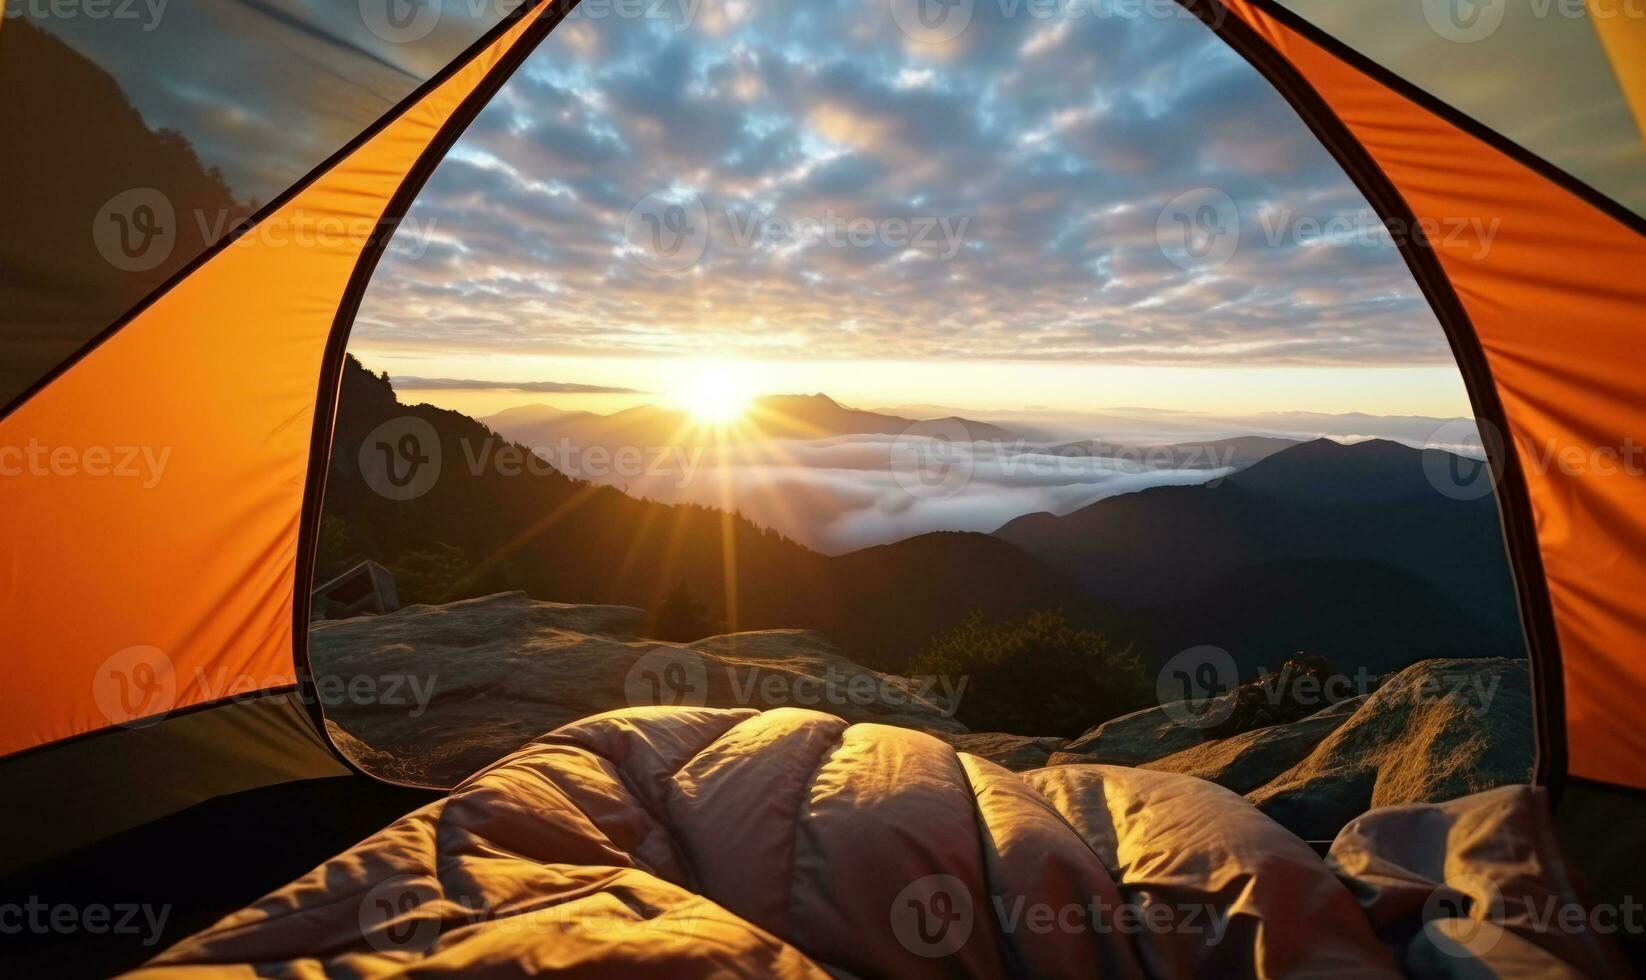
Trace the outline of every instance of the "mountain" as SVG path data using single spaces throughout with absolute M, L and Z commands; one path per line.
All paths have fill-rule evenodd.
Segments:
M 368 557 L 393 569 L 406 602 L 442 602 L 518 589 L 541 601 L 636 606 L 654 613 L 682 585 L 704 607 L 701 635 L 759 629 L 813 629 L 827 636 L 856 662 L 894 671 L 975 608 L 995 621 L 1062 607 L 1072 623 L 1101 629 L 1157 667 L 1177 651 L 1208 643 L 1228 649 L 1245 670 L 1277 664 L 1298 650 L 1323 656 L 1345 670 L 1392 670 L 1425 657 L 1523 654 L 1493 500 L 1452 500 L 1430 486 L 1424 467 L 1472 464 L 1378 440 L 1347 446 L 1324 440 L 1289 446 L 1228 477 L 1199 486 L 1159 487 L 1106 499 L 1062 517 L 1037 513 L 1010 522 L 993 534 L 937 532 L 829 558 L 733 513 L 701 505 L 661 503 L 569 477 L 547 465 L 513 469 L 497 464 L 498 454 L 528 452 L 466 416 L 425 405 L 403 406 L 388 383 L 351 361 L 345 375 L 328 491 L 319 575 L 335 574 Z M 440 476 L 425 494 L 393 502 L 370 488 L 360 466 L 366 435 L 383 424 L 408 417 L 430 425 L 440 440 Z M 815 419 L 837 413 L 810 400 L 802 408 Z M 644 413 L 595 418 L 643 420 Z
M 699 505 L 660 503 L 628 496 L 617 489 L 571 478 L 547 465 L 524 467 L 507 463 L 527 451 L 462 414 L 429 406 L 400 404 L 388 380 L 371 374 L 351 358 L 345 368 L 328 479 L 317 582 L 370 558 L 393 570 L 404 602 L 440 602 L 517 590 L 543 601 L 634 606 L 653 612 L 682 583 L 708 607 L 716 633 L 780 627 L 822 631 L 856 662 L 895 669 L 976 607 L 992 617 L 1010 617 L 1075 599 L 1074 584 L 1005 541 L 983 534 L 932 534 L 831 559 L 735 514 Z M 418 449 L 439 466 L 427 491 L 403 501 L 386 498 L 361 472 L 385 439 L 380 426 L 431 428 L 440 446 Z
M 1389 670 L 1426 656 L 1524 655 L 1495 504 L 1491 497 L 1461 501 L 1439 493 L 1425 474 L 1437 466 L 1474 466 L 1470 461 L 1377 439 L 1346 446 L 1323 438 L 1281 450 L 1222 480 L 1200 486 L 1155 488 L 1109 498 L 1061 517 L 1043 513 L 1013 519 L 995 533 L 1078 581 L 1094 601 L 1132 608 L 1146 628 L 1145 652 L 1156 661 L 1190 645 L 1211 644 L 1229 649 L 1243 667 L 1274 663 L 1297 650 L 1320 654 L 1347 669 L 1357 665 Z
M 1119 458 L 1144 462 L 1156 467 L 1199 468 L 1244 467 L 1281 451 L 1299 445 L 1298 440 L 1263 436 L 1241 436 L 1227 439 L 1154 445 L 1124 445 L 1098 440 L 1085 440 L 1060 444 L 1049 449 L 1052 454 L 1078 457 Z
M 763 439 L 816 439 L 854 435 L 946 434 L 958 424 L 975 441 L 1010 441 L 1020 438 L 1010 430 L 984 422 L 956 417 L 920 420 L 849 408 L 823 394 L 762 396 L 751 400 L 738 424 L 720 430 L 696 424 L 689 413 L 644 405 L 607 415 L 564 411 L 542 404 L 514 407 L 480 420 L 508 439 L 535 447 L 553 446 L 563 439 L 578 447 L 601 446 L 612 449 L 624 446 L 644 447 L 707 444 L 725 440 L 748 442 Z
M 0 155 L 0 210 L 9 231 L 0 241 L 0 308 L 6 311 L 6 356 L 0 358 L 0 403 L 6 402 L 166 280 L 252 209 L 236 199 L 217 171 L 202 164 L 188 140 L 176 130 L 150 129 L 111 75 L 29 18 L 7 15 L 0 36 L 0 92 L 36 92 L 50 78 L 50 98 L 8 98 L 0 102 L 0 132 L 6 135 L 8 151 Z M 119 201 L 166 203 L 173 215 L 156 212 L 161 237 L 136 268 L 117 268 L 101 250 L 119 246 L 111 205 Z

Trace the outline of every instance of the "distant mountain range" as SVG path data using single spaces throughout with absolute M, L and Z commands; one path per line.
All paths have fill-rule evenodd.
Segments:
M 318 581 L 371 557 L 394 571 L 406 601 L 441 601 L 523 588 L 535 598 L 566 602 L 627 604 L 654 611 L 673 588 L 684 583 L 722 620 L 716 632 L 777 627 L 814 628 L 832 637 L 855 661 L 876 666 L 901 666 L 932 637 L 975 607 L 996 618 L 1079 602 L 1073 583 L 1006 542 L 985 534 L 935 533 L 838 557 L 823 556 L 735 514 L 697 505 L 660 503 L 631 497 L 614 488 L 573 479 L 547 467 L 503 473 L 493 466 L 472 470 L 470 460 L 510 445 L 483 425 L 454 411 L 399 403 L 391 385 L 350 358 L 345 369 L 326 496 Z M 439 437 L 441 474 L 428 491 L 410 500 L 390 501 L 360 476 L 361 445 L 378 425 L 409 417 L 428 423 Z
M 995 533 L 1077 581 L 1090 600 L 1135 611 L 1155 652 L 1208 644 L 1229 648 L 1242 663 L 1274 662 L 1292 649 L 1324 654 L 1336 661 L 1392 669 L 1424 656 L 1521 655 L 1518 621 L 1494 501 L 1489 497 L 1462 501 L 1440 494 L 1428 480 L 1424 463 L 1450 465 L 1456 457 L 1376 439 L 1347 446 L 1325 439 L 1294 445 L 1211 485 L 1155 488 L 1109 498 L 1064 516 L 1037 514 L 1016 518 Z
M 1346 671 L 1362 665 L 1381 672 L 1429 657 L 1524 655 L 1493 500 L 1451 500 L 1428 485 L 1420 451 L 1377 440 L 1347 446 L 1324 440 L 1279 447 L 1233 475 L 1200 486 L 1159 487 L 1112 497 L 1066 515 L 1033 514 L 1010 521 L 993 534 L 932 533 L 829 558 L 736 515 L 705 506 L 657 503 L 566 476 L 550 468 L 507 474 L 469 464 L 479 446 L 506 447 L 509 442 L 455 411 L 400 404 L 389 384 L 350 360 L 345 375 L 328 491 L 319 575 L 333 574 L 366 557 L 383 562 L 423 602 L 523 589 L 536 598 L 567 602 L 627 604 L 654 611 L 670 591 L 684 583 L 720 621 L 715 631 L 789 627 L 819 629 L 859 663 L 895 670 L 975 608 L 994 620 L 1061 607 L 1075 623 L 1101 629 L 1157 665 L 1186 647 L 1210 643 L 1228 649 L 1247 671 L 1278 664 L 1299 650 L 1323 655 Z M 357 465 L 365 436 L 384 422 L 409 416 L 429 422 L 441 439 L 442 476 L 428 492 L 410 501 L 392 502 L 366 486 Z M 858 412 L 817 396 L 779 400 L 772 410 L 826 431 L 906 423 L 894 416 Z M 660 432 L 667 422 L 653 410 L 608 417 L 632 420 L 599 433 Z M 1235 440 L 1239 459 L 1277 448 L 1277 440 Z
M 951 432 L 957 423 L 973 440 L 1009 442 L 1020 438 L 1015 432 L 989 423 L 956 417 L 928 420 L 918 420 L 846 407 L 824 394 L 764 396 L 752 399 L 737 424 L 717 429 L 697 423 L 687 412 L 644 405 L 607 415 L 578 411 L 564 411 L 542 404 L 515 407 L 480 420 L 508 439 L 533 447 L 551 447 L 563 439 L 580 448 L 599 446 L 614 449 L 621 446 L 652 447 L 766 439 L 817 439 L 851 435 L 919 435 Z

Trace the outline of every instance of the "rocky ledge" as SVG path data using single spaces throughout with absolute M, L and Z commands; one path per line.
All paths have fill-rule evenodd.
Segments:
M 388 614 L 318 622 L 310 627 L 310 654 L 334 739 L 364 767 L 391 778 L 436 785 L 452 784 L 532 738 L 587 715 L 628 706 L 663 704 L 764 708 L 794 705 L 830 712 L 852 721 L 873 721 L 953 735 L 967 730 L 953 718 L 941 685 L 872 671 L 845 658 L 821 634 L 800 630 L 769 630 L 721 635 L 682 645 L 641 638 L 644 612 L 633 607 L 563 604 L 533 600 L 520 591 L 438 605 L 412 605 Z
M 1445 800 L 1501 785 L 1529 781 L 1533 749 L 1532 706 L 1528 662 L 1517 658 L 1423 660 L 1381 680 L 1375 691 L 1332 704 L 1292 722 L 1265 725 L 1218 739 L 1171 706 L 1151 708 L 1098 725 L 1051 756 L 1050 764 L 1106 763 L 1181 772 L 1216 782 L 1242 794 L 1272 818 L 1306 839 L 1330 839 L 1351 819 L 1373 807 Z

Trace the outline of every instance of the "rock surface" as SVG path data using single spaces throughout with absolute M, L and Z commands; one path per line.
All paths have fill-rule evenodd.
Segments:
M 1307 839 L 1329 839 L 1350 820 L 1370 808 L 1450 799 L 1509 783 L 1529 781 L 1534 748 L 1529 663 L 1517 658 L 1423 660 L 1397 673 L 1299 763 L 1246 796 L 1265 813 Z
M 329 722 L 349 736 L 349 746 L 363 765 L 403 780 L 448 786 L 534 737 L 579 718 L 615 708 L 647 704 L 686 704 L 760 709 L 791 705 L 831 712 L 847 719 L 908 726 L 939 733 L 964 733 L 936 690 L 921 681 L 878 673 L 846 659 L 820 634 L 799 630 L 769 630 L 711 637 L 688 644 L 663 643 L 636 636 L 645 618 L 639 608 L 545 603 L 517 591 L 440 605 L 413 605 L 385 615 L 313 623 L 310 633 L 310 654 Z
M 1214 782 L 1238 793 L 1246 793 L 1264 785 L 1308 756 L 1322 740 L 1345 722 L 1371 696 L 1363 695 L 1328 707 L 1298 721 L 1259 728 L 1223 739 L 1204 742 L 1163 758 L 1143 764 L 1140 768 L 1184 773 Z
M 1374 807 L 1447 800 L 1505 784 L 1528 782 L 1533 751 L 1529 663 L 1516 658 L 1422 660 L 1377 682 L 1374 692 L 1339 702 L 1299 720 L 1259 727 L 1223 738 L 1214 737 L 1232 716 L 1263 720 L 1295 712 L 1296 704 L 1279 713 L 1254 712 L 1234 701 L 1247 684 L 1193 715 L 1174 704 L 1147 709 L 1099 725 L 1050 756 L 1048 764 L 1108 763 L 1187 773 L 1242 793 L 1269 816 L 1306 839 L 1329 840 L 1352 818 Z
M 1528 662 L 1504 658 L 1423 660 L 1383 680 L 1375 690 L 1304 716 L 1292 691 L 1271 687 L 1282 708 L 1254 710 L 1248 684 L 1190 714 L 1178 703 L 1150 708 L 1107 721 L 1074 740 L 995 732 L 969 733 L 953 717 L 951 692 L 923 680 L 874 672 L 843 657 L 821 634 L 800 630 L 768 630 L 715 636 L 684 645 L 640 638 L 644 614 L 636 608 L 539 602 L 517 592 L 435 606 L 412 606 L 381 616 L 314 623 L 309 649 L 333 740 L 363 767 L 392 779 L 436 785 L 452 784 L 532 738 L 591 713 L 644 704 L 693 704 L 723 707 L 813 707 L 856 722 L 877 722 L 923 729 L 966 751 L 1017 771 L 1058 764 L 1105 763 L 1191 774 L 1241 793 L 1275 820 L 1307 839 L 1330 839 L 1349 820 L 1374 807 L 1447 799 L 1529 779 L 1533 748 Z M 1260 726 L 1218 738 L 1231 719 Z
M 932 732 L 957 750 L 981 757 L 1013 771 L 1024 771 L 1044 767 L 1049 763 L 1050 757 L 1065 745 L 1069 740 L 1054 736 L 1037 737 L 994 732 L 954 734 Z
M 1202 743 L 1205 735 L 1195 724 L 1184 724 L 1182 720 L 1192 717 L 1173 704 L 1147 708 L 1104 722 L 1068 743 L 1052 758 L 1052 764 L 1087 763 L 1138 766 L 1173 754 Z M 1210 700 L 1204 711 L 1210 716 L 1221 716 L 1220 706 L 1227 704 L 1232 696 L 1224 695 Z

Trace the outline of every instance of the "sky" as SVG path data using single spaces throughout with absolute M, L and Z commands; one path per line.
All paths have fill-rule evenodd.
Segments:
M 481 117 L 431 181 L 376 280 L 355 332 L 355 353 L 399 378 L 464 378 L 484 383 L 457 391 L 414 385 L 426 399 L 480 415 L 533 397 L 600 411 L 670 394 L 702 361 L 731 362 L 762 391 L 824 390 L 860 406 L 929 402 L 1007 411 L 1032 401 L 1072 413 L 1131 403 L 1207 412 L 1336 411 L 1453 416 L 1468 406 L 1439 329 L 1364 202 L 1271 88 L 1199 23 L 1165 0 L 951 0 L 965 30 L 920 28 L 913 0 L 584 0 Z M 31 17 L 111 73 L 151 127 L 177 127 L 245 202 L 263 202 L 296 179 L 493 24 L 513 0 L 442 0 L 409 6 L 303 0 L 175 0 L 126 6 L 109 17 Z M 1466 43 L 1453 43 L 1441 4 L 1285 0 L 1293 9 L 1639 210 L 1646 198 L 1639 133 L 1582 7 L 1550 18 L 1534 0 L 1494 5 Z M 702 228 L 681 262 L 646 235 Z M 807 236 L 856 222 L 871 230 L 861 244 Z M 641 395 L 541 390 L 566 385 L 629 388 Z M 1184 243 L 1214 244 L 1214 261 L 1185 260 Z M 500 388 L 498 382 L 532 382 L 535 393 Z
M 1469 410 L 1442 332 L 1392 244 L 1376 235 L 1366 202 L 1285 104 L 1247 64 L 1189 16 L 1126 16 L 1101 4 L 1080 15 L 1006 2 L 974 2 L 966 30 L 938 43 L 887 1 L 665 2 L 633 20 L 593 7 L 559 27 L 476 121 L 424 188 L 374 279 L 357 322 L 350 349 L 427 400 L 479 415 L 529 401 L 604 412 L 643 400 L 668 401 L 686 376 L 735 377 L 755 393 L 822 391 L 860 408 L 931 402 L 980 412 L 1038 408 L 1073 413 L 1131 404 L 1204 412 L 1315 411 L 1451 417 Z M 627 394 L 542 391 L 562 384 L 631 389 Z M 439 389 L 417 378 L 482 382 L 461 390 Z

